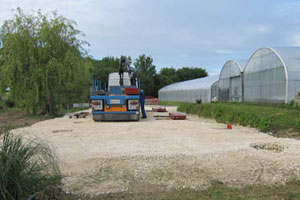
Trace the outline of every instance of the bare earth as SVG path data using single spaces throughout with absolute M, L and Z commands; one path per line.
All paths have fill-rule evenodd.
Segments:
M 56 151 L 59 158 L 61 170 L 65 177 L 63 181 L 65 191 L 90 195 L 94 195 L 106 193 L 134 192 L 188 188 L 202 189 L 208 187 L 212 181 L 220 181 L 231 186 L 241 186 L 258 183 L 265 184 L 280 184 L 295 178 L 300 178 L 300 140 L 276 138 L 247 127 L 233 126 L 233 130 L 227 130 L 226 125 L 217 123 L 213 120 L 205 119 L 190 115 L 186 121 L 172 120 L 155 120 L 152 115 L 166 115 L 166 113 L 160 113 L 148 112 L 148 119 L 137 122 L 94 122 L 90 116 L 80 119 L 70 119 L 66 117 L 43 121 L 28 127 L 17 129 L 13 131 L 31 138 L 38 137 L 51 145 Z M 168 110 L 175 111 L 177 107 L 168 107 Z

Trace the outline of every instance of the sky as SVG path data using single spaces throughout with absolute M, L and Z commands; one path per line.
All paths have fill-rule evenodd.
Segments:
M 85 34 L 84 39 L 89 42 L 88 52 L 94 59 L 100 59 L 106 56 L 120 57 L 122 55 L 128 55 L 134 59 L 143 54 L 150 55 L 157 70 L 163 67 L 203 67 L 212 75 L 218 73 L 226 61 L 231 59 L 242 60 L 247 60 L 257 48 L 268 46 L 272 47 L 293 46 L 300 46 L 300 0 L 196 0 L 0 0 L 0 25 L 2 26 L 4 20 L 11 19 L 14 14 L 14 10 L 18 7 L 22 8 L 25 13 L 35 13 L 39 8 L 43 14 L 48 14 L 55 10 L 61 15 L 77 22 L 77 28 Z

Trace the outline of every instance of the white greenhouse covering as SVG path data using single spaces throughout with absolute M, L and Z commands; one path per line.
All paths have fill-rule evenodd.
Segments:
M 201 100 L 202 103 L 207 103 L 211 102 L 212 96 L 212 94 L 217 93 L 217 89 L 216 85 L 219 77 L 219 75 L 214 75 L 216 76 L 209 76 L 204 78 L 200 78 L 176 83 L 166 86 L 159 90 L 158 94 L 159 98 L 159 100 L 164 101 L 171 101 L 188 102 L 192 102 L 194 103 Z M 216 87 L 211 87 L 214 85 Z
M 244 71 L 244 100 L 247 101 L 278 102 L 279 103 L 288 103 L 293 100 L 300 89 L 300 48 L 296 47 L 274 48 L 265 47 L 257 50 L 251 57 Z
M 220 73 L 219 80 L 219 96 L 218 100 L 221 101 L 241 102 L 242 100 L 243 91 L 242 86 L 242 74 L 247 62 L 246 60 L 239 61 L 233 60 L 229 60 L 224 64 Z

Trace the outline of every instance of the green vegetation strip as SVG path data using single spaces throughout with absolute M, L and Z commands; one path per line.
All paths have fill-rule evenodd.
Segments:
M 189 103 L 169 102 L 161 102 L 162 105 L 174 105 L 178 106 L 178 111 L 179 111 L 191 114 L 195 114 L 201 117 L 211 118 L 216 119 L 217 122 L 226 123 L 240 124 L 240 125 L 253 127 L 265 132 L 271 131 L 275 133 L 281 130 L 287 130 L 287 129 L 298 132 L 298 137 L 300 132 L 300 108 L 295 108 L 289 105 L 273 105 L 263 104 L 255 103 L 257 104 L 243 103 L 222 103 L 200 104 Z
M 203 190 L 184 189 L 180 190 L 162 191 L 154 191 L 147 193 L 142 193 L 132 194 L 128 193 L 108 194 L 100 195 L 92 198 L 75 195 L 66 195 L 61 199 L 70 200 L 85 200 L 90 199 L 95 200 L 118 199 L 127 200 L 135 199 L 144 200 L 148 199 L 163 200 L 173 199 L 182 200 L 229 200 L 245 200 L 243 199 L 252 200 L 274 200 L 278 199 L 293 200 L 300 199 L 300 181 L 294 181 L 289 182 L 285 185 L 271 186 L 261 185 L 257 185 L 249 186 L 242 188 L 237 188 L 229 187 L 219 182 L 215 182 L 210 188 Z

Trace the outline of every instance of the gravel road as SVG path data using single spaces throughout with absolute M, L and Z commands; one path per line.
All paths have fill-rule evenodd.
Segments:
M 65 190 L 69 192 L 93 195 L 114 192 L 126 192 L 164 190 L 187 188 L 203 189 L 209 186 L 212 181 L 220 181 L 231 186 L 242 186 L 250 184 L 280 184 L 295 178 L 300 178 L 300 140 L 276 138 L 248 127 L 234 126 L 232 130 L 226 129 L 226 125 L 217 123 L 213 120 L 200 118 L 189 114 L 187 120 L 156 120 L 153 115 L 167 115 L 163 113 L 148 112 L 148 119 L 137 122 L 94 122 L 91 117 L 76 119 L 69 119 L 68 117 L 58 118 L 40 122 L 28 127 L 16 129 L 14 132 L 30 138 L 38 137 L 52 146 L 58 155 L 62 173 L 65 177 L 63 181 Z M 175 111 L 177 107 L 166 107 L 170 111 Z

